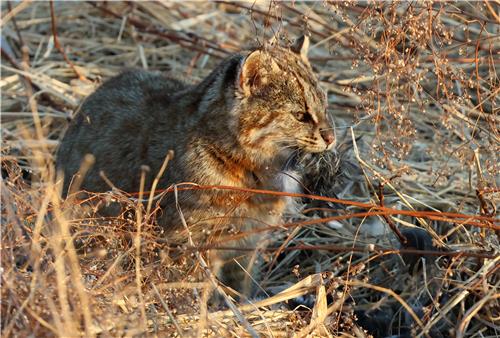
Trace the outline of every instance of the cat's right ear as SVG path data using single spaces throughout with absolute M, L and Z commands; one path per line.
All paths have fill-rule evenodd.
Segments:
M 299 54 L 302 60 L 307 64 L 309 63 L 307 54 L 309 49 L 310 41 L 309 37 L 306 35 L 301 35 L 290 48 L 294 53 Z
M 240 69 L 239 80 L 239 87 L 245 97 L 250 96 L 254 88 L 258 87 L 260 83 L 261 79 L 259 68 L 261 67 L 262 61 L 263 56 L 261 50 L 256 50 L 247 55 L 243 61 Z
M 268 83 L 268 75 L 273 72 L 279 72 L 280 68 L 276 63 L 265 51 L 259 50 L 255 50 L 247 55 L 245 59 L 243 60 L 240 68 L 238 84 L 241 91 L 244 96 L 247 97 L 259 90 L 263 86 Z

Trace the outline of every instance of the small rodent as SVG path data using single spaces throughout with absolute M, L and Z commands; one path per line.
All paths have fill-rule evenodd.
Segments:
M 335 143 L 334 129 L 326 114 L 327 98 L 307 58 L 308 38 L 302 36 L 292 48 L 269 46 L 233 55 L 225 59 L 200 84 L 189 86 L 156 73 L 139 70 L 128 71 L 109 80 L 84 101 L 65 134 L 58 149 L 56 167 L 65 174 L 63 193 L 67 193 L 72 177 L 77 173 L 86 154 L 93 154 L 95 162 L 83 180 L 81 189 L 92 192 L 110 191 L 109 185 L 100 177 L 100 171 L 118 188 L 127 192 L 139 192 L 140 166 L 149 166 L 144 189 L 148 191 L 169 150 L 173 150 L 175 154 L 159 182 L 158 189 L 164 189 L 176 183 L 189 182 L 205 185 L 224 185 L 245 188 L 282 190 L 283 180 L 279 175 L 294 152 L 318 153 L 331 150 Z M 227 190 L 179 191 L 178 200 L 194 242 L 200 245 L 215 241 L 224 241 L 224 237 L 235 233 L 278 224 L 287 202 L 285 197 L 244 193 Z M 242 292 L 246 273 L 233 261 L 236 257 L 244 268 L 248 262 L 244 252 L 212 250 L 208 256 L 212 264 L 224 265 L 218 275 L 221 281 Z M 160 200 L 161 212 L 157 222 L 165 228 L 167 240 L 178 243 L 187 241 L 187 235 L 181 224 L 173 194 L 167 194 Z M 254 247 L 264 239 L 264 231 L 241 239 L 225 242 L 225 246 Z

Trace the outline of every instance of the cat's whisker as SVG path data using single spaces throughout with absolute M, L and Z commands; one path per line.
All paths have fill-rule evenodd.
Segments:
M 288 145 L 280 147 L 278 152 L 282 153 L 283 152 L 286 150 L 290 149 L 294 149 L 294 150 L 298 147 L 295 145 Z

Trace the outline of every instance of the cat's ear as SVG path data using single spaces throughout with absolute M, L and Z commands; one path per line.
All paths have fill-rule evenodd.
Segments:
M 291 47 L 291 49 L 294 53 L 299 54 L 301 58 L 304 62 L 309 63 L 308 58 L 307 56 L 310 42 L 309 37 L 306 35 L 301 35 L 303 36 L 299 37 Z
M 242 62 L 239 74 L 239 87 L 243 94 L 243 95 L 247 97 L 254 93 L 267 84 L 270 73 L 280 71 L 279 67 L 269 54 L 261 50 L 255 50 L 247 55 L 246 57 Z

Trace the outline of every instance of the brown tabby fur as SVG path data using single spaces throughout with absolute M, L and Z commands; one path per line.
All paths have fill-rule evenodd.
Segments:
M 100 176 L 101 171 L 118 188 L 128 192 L 138 192 L 141 165 L 150 167 L 146 182 L 146 191 L 150 187 L 168 151 L 173 149 L 175 154 L 159 183 L 158 189 L 164 189 L 176 183 L 189 182 L 206 185 L 224 185 L 247 188 L 283 190 L 279 174 L 295 151 L 318 153 L 331 149 L 334 143 L 333 128 L 326 115 L 327 99 L 307 59 L 308 38 L 302 38 L 292 50 L 279 47 L 269 47 L 230 56 L 199 84 L 190 86 L 154 73 L 138 70 L 125 72 L 103 84 L 96 92 L 86 99 L 66 133 L 57 154 L 57 166 L 65 174 L 64 192 L 68 191 L 71 179 L 78 171 L 84 156 L 90 153 L 95 157 L 95 163 L 84 179 L 81 188 L 88 191 L 101 192 L 111 189 Z M 235 191 L 179 191 L 178 201 L 196 244 L 205 244 L 210 241 L 222 242 L 225 246 L 254 247 L 264 241 L 262 233 L 247 236 L 243 239 L 230 241 L 231 234 L 277 224 L 288 200 L 278 197 L 246 194 Z M 160 200 L 161 212 L 159 222 L 167 230 L 167 240 L 174 242 L 186 242 L 187 235 L 181 225 L 173 194 L 167 194 Z M 222 281 L 239 290 L 243 289 L 242 283 L 245 274 L 232 260 L 243 254 L 237 251 L 212 251 L 209 257 L 213 265 L 225 265 L 219 275 Z M 246 267 L 248 258 L 239 261 Z

